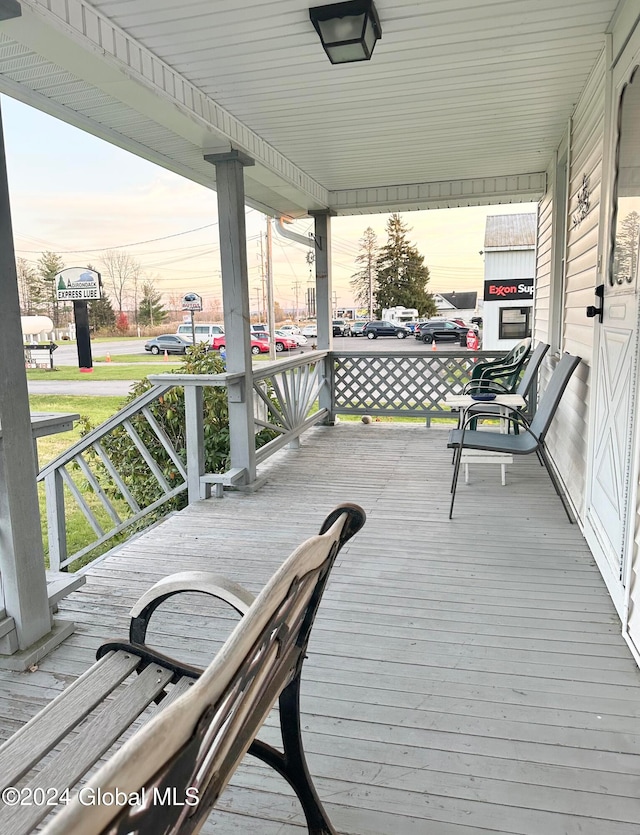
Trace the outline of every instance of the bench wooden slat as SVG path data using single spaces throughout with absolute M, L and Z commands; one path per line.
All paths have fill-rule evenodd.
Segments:
M 0 789 L 16 784 L 21 777 L 50 750 L 98 704 L 124 680 L 138 665 L 139 659 L 130 653 L 118 652 L 104 657 L 66 689 L 52 702 L 7 741 L 0 751 Z
M 149 665 L 124 688 L 105 708 L 100 714 L 81 728 L 73 740 L 26 785 L 33 790 L 55 788 L 61 792 L 75 785 L 160 693 L 172 678 L 172 672 L 156 665 Z M 40 821 L 52 811 L 45 803 L 24 807 L 16 806 L 0 808 L 0 832 L 10 832 L 14 835 L 28 835 Z

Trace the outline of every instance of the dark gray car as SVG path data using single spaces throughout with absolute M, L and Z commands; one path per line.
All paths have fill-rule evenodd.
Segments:
M 144 347 L 145 351 L 148 351 L 155 355 L 166 352 L 169 354 L 184 354 L 188 348 L 192 346 L 192 342 L 185 339 L 178 335 L 173 334 L 169 335 L 162 335 L 149 340 L 145 343 Z
M 371 321 L 366 324 L 362 331 L 362 335 L 370 339 L 374 339 L 381 337 L 391 336 L 396 338 L 403 339 L 410 335 L 410 330 L 403 325 L 387 321 Z
M 445 319 L 432 319 L 420 324 L 419 328 L 415 332 L 415 338 L 428 344 L 435 342 L 443 342 L 447 341 L 466 346 L 466 339 L 469 328 Z

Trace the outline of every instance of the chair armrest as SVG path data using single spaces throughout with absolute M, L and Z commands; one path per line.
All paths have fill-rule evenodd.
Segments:
M 225 602 L 243 616 L 256 598 L 242 586 L 220 575 L 201 571 L 187 571 L 174 574 L 162 579 L 149 589 L 137 602 L 131 610 L 130 639 L 132 643 L 144 644 L 149 621 L 155 610 L 167 599 L 183 592 L 202 592 Z
M 463 389 L 463 394 L 468 394 L 471 390 L 481 389 L 484 391 L 494 391 L 498 393 L 510 393 L 508 387 L 497 381 L 476 379 L 472 379 L 466 383 Z
M 465 412 L 465 417 L 461 428 L 464 436 L 464 433 L 471 422 L 483 418 L 505 420 L 513 424 L 519 425 L 539 443 L 540 439 L 531 431 L 529 422 L 517 408 L 509 406 L 502 405 L 501 408 L 510 412 L 512 414 L 499 414 L 495 412 L 479 412 L 474 409 L 476 405 L 480 407 L 486 405 L 479 402 L 470 406 Z

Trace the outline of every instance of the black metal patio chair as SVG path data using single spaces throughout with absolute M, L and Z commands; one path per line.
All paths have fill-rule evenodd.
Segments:
M 536 453 L 547 471 L 554 487 L 561 500 L 569 521 L 574 523 L 567 500 L 551 467 L 544 440 L 570 378 L 582 358 L 564 353 L 555 369 L 542 397 L 535 415 L 530 424 L 519 410 L 505 407 L 502 419 L 518 425 L 523 431 L 518 434 L 505 434 L 471 429 L 467 428 L 470 423 L 485 416 L 495 418 L 495 413 L 475 412 L 466 415 L 462 427 L 451 431 L 449 436 L 448 447 L 455 450 L 453 478 L 451 488 L 452 495 L 449 516 L 452 517 L 460 466 L 464 449 L 501 453 L 512 455 L 524 455 Z

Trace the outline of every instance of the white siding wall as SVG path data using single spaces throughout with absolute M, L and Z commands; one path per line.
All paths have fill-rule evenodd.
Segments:
M 594 302 L 597 266 L 605 107 L 605 63 L 603 54 L 597 64 L 574 113 L 570 141 L 569 198 L 563 333 L 563 350 L 581 356 L 583 361 L 575 373 L 560 404 L 559 410 L 548 436 L 549 448 L 576 508 L 582 517 L 584 510 L 585 483 L 587 463 L 588 406 L 594 327 L 594 322 L 585 315 L 585 307 Z M 543 292 L 549 281 L 548 257 L 541 245 L 538 257 L 539 276 L 538 281 L 540 320 L 536 333 L 542 338 L 549 307 Z M 578 206 L 578 196 L 587 175 L 590 207 L 587 215 L 580 223 L 574 225 L 573 218 Z M 540 227 L 544 234 L 545 247 L 548 236 L 548 196 L 544 197 L 540 213 Z M 550 363 L 544 366 L 542 388 L 551 370 Z
M 552 228 L 553 202 L 555 187 L 555 164 L 552 164 L 547 172 L 547 191 L 540 202 L 538 212 L 538 233 L 536 255 L 536 266 L 534 291 L 535 317 L 533 332 L 534 344 L 539 341 L 550 343 L 550 303 L 552 252 Z

